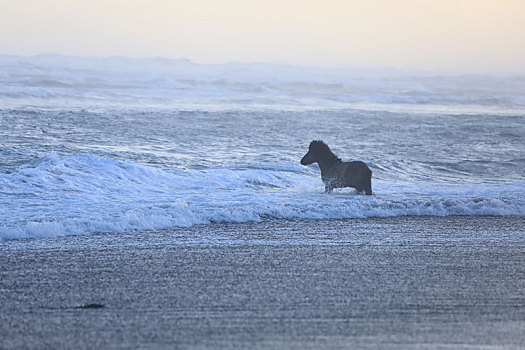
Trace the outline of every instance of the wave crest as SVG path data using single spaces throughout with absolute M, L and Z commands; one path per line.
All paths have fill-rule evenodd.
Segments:
M 294 164 L 258 165 L 198 170 L 170 168 L 157 168 L 134 163 L 89 155 L 61 157 L 56 154 L 50 154 L 34 162 L 20 167 L 9 173 L 0 173 L 0 206 L 5 209 L 0 215 L 0 239 L 47 237 L 104 232 L 120 232 L 190 226 L 215 222 L 239 222 L 258 221 L 264 218 L 277 219 L 333 219 L 423 215 L 437 216 L 460 215 L 510 215 L 525 216 L 525 183 L 473 184 L 466 185 L 436 184 L 397 184 L 379 180 L 374 183 L 375 196 L 363 196 L 348 188 L 329 195 L 325 194 L 317 172 Z

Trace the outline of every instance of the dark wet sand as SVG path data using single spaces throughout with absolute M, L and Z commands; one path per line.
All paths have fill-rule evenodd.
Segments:
M 0 349 L 44 348 L 250 348 L 294 348 L 475 349 L 525 349 L 525 219 L 517 217 L 481 217 L 406 218 L 321 221 L 267 221 L 255 224 L 220 224 L 168 231 L 58 238 L 49 240 L 0 241 Z

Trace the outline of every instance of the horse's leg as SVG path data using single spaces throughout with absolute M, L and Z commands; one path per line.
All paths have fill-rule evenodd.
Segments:
M 365 191 L 366 195 L 371 195 L 373 194 L 371 184 L 371 176 L 365 180 Z
M 327 193 L 331 193 L 333 189 L 333 185 L 332 187 L 331 183 L 325 183 L 325 192 Z

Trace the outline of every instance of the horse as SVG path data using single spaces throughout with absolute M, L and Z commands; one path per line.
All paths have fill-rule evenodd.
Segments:
M 330 193 L 334 188 L 353 187 L 359 192 L 365 191 L 366 195 L 373 195 L 372 191 L 371 180 L 372 172 L 368 166 L 362 161 L 356 161 L 344 162 L 333 153 L 327 144 L 320 140 L 313 140 L 309 146 L 309 150 L 301 160 L 301 165 L 308 165 L 317 162 L 321 171 L 321 178 L 325 185 L 325 192 Z

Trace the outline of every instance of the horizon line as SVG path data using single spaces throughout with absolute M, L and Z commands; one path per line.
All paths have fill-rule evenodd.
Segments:
M 59 57 L 76 59 L 113 59 L 117 58 L 131 60 L 158 60 L 176 62 L 183 62 L 195 65 L 211 66 L 238 65 L 259 65 L 278 66 L 290 68 L 333 70 L 341 69 L 344 70 L 351 70 L 376 71 L 380 70 L 393 72 L 406 73 L 410 72 L 415 73 L 440 74 L 447 75 L 486 75 L 525 76 L 525 70 L 521 71 L 507 71 L 503 70 L 499 71 L 489 70 L 467 70 L 440 69 L 404 68 L 393 66 L 378 66 L 344 65 L 340 64 L 328 65 L 323 65 L 305 64 L 274 61 L 242 61 L 234 60 L 226 61 L 204 62 L 185 57 L 178 57 L 148 56 L 139 55 L 135 56 L 121 54 L 107 55 L 89 55 L 73 54 L 51 53 L 27 54 L 28 55 L 16 54 L 0 53 L 0 57 L 27 58 L 50 57 Z

